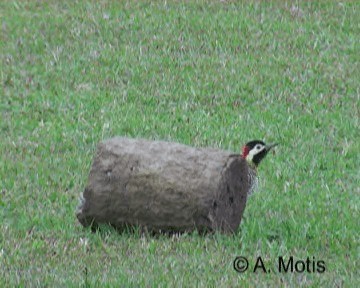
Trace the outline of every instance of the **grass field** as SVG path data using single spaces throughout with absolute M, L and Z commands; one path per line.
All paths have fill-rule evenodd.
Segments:
M 154 4 L 145 1 L 0 1 L 1 20 L 0 179 L 0 287 L 7 287 L 246 287 L 360 287 L 359 208 L 359 115 L 360 5 L 353 1 L 333 2 L 289 1 L 246 1 L 242 3 L 223 1 L 159 1 Z M 85 187 L 93 155 L 98 141 L 118 135 L 175 141 L 199 147 L 217 147 L 238 152 L 244 142 L 257 138 L 282 143 L 260 166 L 260 190 L 249 199 L 239 231 L 233 236 L 188 234 L 177 237 L 153 237 L 136 233 L 117 233 L 109 228 L 95 234 L 81 227 L 75 216 L 76 200 Z M 325 261 L 325 272 L 281 273 L 276 271 L 278 256 L 300 260 Z M 236 256 L 246 256 L 252 266 L 260 255 L 272 273 L 234 272 L 233 261 Z

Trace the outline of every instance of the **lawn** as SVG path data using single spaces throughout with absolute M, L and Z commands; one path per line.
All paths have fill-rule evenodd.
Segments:
M 359 264 L 360 253 L 359 238 L 359 162 L 359 116 L 360 5 L 352 1 L 335 2 L 327 1 L 243 1 L 113 1 L 1 1 L 0 133 L 0 287 L 271 287 L 360 287 Z M 82 227 L 74 216 L 78 198 L 84 189 L 98 141 L 118 135 L 179 142 L 198 147 L 214 147 L 237 152 L 247 140 L 260 139 L 282 143 L 259 167 L 260 182 L 258 190 L 248 201 L 240 228 L 235 235 L 190 235 L 153 237 L 135 232 L 118 233 L 109 228 L 96 233 Z M 309 257 L 311 271 L 277 272 L 279 256 L 306 263 Z M 247 256 L 251 266 L 246 273 L 237 273 L 232 265 L 236 256 Z M 260 268 L 254 273 L 252 269 L 259 255 L 271 272 L 265 274 Z M 322 261 L 326 271 L 316 271 Z

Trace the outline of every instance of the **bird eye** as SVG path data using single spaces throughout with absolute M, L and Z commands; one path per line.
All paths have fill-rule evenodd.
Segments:
M 258 150 L 262 149 L 261 148 L 261 145 L 256 145 L 255 149 Z

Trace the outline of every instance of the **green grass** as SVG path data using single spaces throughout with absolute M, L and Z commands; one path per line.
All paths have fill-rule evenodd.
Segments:
M 244 3 L 213 1 L 159 2 L 127 1 L 0 1 L 1 18 L 0 171 L 0 287 L 7 287 L 116 287 L 175 287 L 195 285 L 201 287 L 277 287 L 281 286 L 342 287 L 359 287 L 359 145 L 360 5 L 350 1 L 340 3 L 307 1 L 285 2 L 248 1 Z M 217 147 L 238 152 L 244 142 L 255 138 L 281 142 L 274 155 L 269 155 L 260 168 L 260 190 L 249 199 L 238 233 L 234 236 L 193 234 L 176 237 L 153 237 L 132 233 L 119 234 L 109 229 L 97 234 L 81 227 L 75 216 L 78 195 L 85 187 L 94 151 L 99 141 L 118 135 L 175 141 L 199 147 Z M 235 273 L 232 261 L 239 255 L 247 256 L 253 265 L 257 256 L 262 256 L 267 265 L 275 268 L 278 256 L 324 260 L 326 273 Z

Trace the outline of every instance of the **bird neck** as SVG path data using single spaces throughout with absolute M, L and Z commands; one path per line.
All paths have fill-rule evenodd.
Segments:
M 253 161 L 247 160 L 247 162 L 250 168 L 251 168 L 256 171 L 257 171 L 257 166 Z

